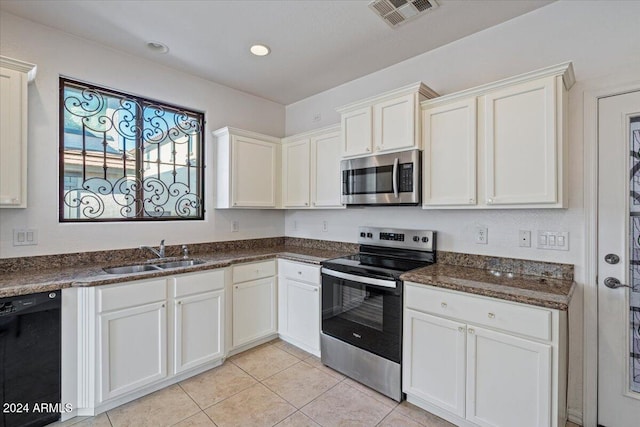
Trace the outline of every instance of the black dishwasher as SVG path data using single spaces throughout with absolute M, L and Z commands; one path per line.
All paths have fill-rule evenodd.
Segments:
M 61 291 L 54 291 L 0 299 L 0 402 L 2 406 L 0 416 L 0 427 L 35 427 L 44 426 L 59 419 L 61 406 Z

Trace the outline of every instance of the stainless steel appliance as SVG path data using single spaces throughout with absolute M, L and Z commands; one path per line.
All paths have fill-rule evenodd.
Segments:
M 0 427 L 37 427 L 47 425 L 59 419 L 62 408 L 61 403 L 61 291 L 57 291 L 18 296 L 0 299 L 0 401 L 4 405 L 0 414 Z
M 400 152 L 366 157 L 342 160 L 341 164 L 342 186 L 342 203 L 349 205 L 418 205 L 421 200 L 421 153 L 418 149 Z
M 433 231 L 359 227 L 360 250 L 358 254 L 327 260 L 322 263 L 322 312 L 321 359 L 324 364 L 398 401 L 403 399 L 401 384 L 403 283 L 399 278 L 402 273 L 434 263 L 436 259 L 435 241 L 437 234 Z

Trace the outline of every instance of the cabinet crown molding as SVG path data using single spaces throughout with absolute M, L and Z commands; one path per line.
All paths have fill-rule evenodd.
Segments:
M 331 125 L 316 129 L 288 136 L 282 139 L 283 144 L 291 142 L 295 140 L 306 138 L 310 138 L 314 136 L 326 133 L 333 132 L 340 132 L 341 128 L 340 122 L 336 124 Z
M 546 77 L 557 76 L 562 76 L 564 87 L 568 90 L 575 84 L 575 77 L 572 63 L 570 61 L 528 72 L 464 90 L 441 96 L 435 99 L 429 99 L 425 100 L 420 103 L 422 109 L 428 108 L 455 100 L 475 96 L 481 96 L 488 92 L 505 87 Z
M 0 66 L 6 68 L 12 69 L 27 74 L 27 78 L 29 83 L 33 82 L 35 78 L 37 70 L 37 66 L 34 64 L 8 57 L 0 55 Z
M 263 140 L 268 142 L 277 143 L 282 143 L 280 138 L 255 132 L 232 127 L 227 126 L 216 130 L 212 131 L 212 135 L 217 138 L 231 134 L 232 135 L 237 135 L 246 137 L 251 138 Z
M 400 97 L 400 96 L 407 95 L 414 93 L 418 93 L 428 99 L 435 98 L 440 95 L 432 89 L 421 82 L 417 82 L 412 84 L 401 87 L 397 89 L 380 94 L 357 101 L 336 108 L 336 111 L 341 114 L 347 112 L 372 105 L 376 103 Z

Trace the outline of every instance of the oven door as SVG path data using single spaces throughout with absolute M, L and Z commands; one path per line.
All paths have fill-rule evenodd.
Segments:
M 345 160 L 341 161 L 342 202 L 346 204 L 364 205 L 371 204 L 418 204 L 420 200 L 421 187 L 420 182 L 420 150 L 415 150 Z
M 402 311 L 402 281 L 387 280 L 355 275 L 322 268 L 322 333 L 371 352 L 389 360 L 401 363 Z

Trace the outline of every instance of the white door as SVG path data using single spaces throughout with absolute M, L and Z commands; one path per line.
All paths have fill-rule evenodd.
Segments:
M 310 139 L 304 139 L 299 141 L 293 142 L 286 144 L 282 147 L 283 159 L 283 177 L 284 181 L 283 190 L 283 203 L 285 207 L 300 207 L 304 208 L 309 207 L 310 201 Z
M 277 159 L 278 152 L 276 144 L 256 139 L 238 136 L 233 136 L 233 152 L 232 183 L 233 207 L 276 207 Z
M 551 419 L 551 401 L 552 397 L 551 378 L 552 374 L 551 363 L 552 348 L 550 344 L 545 344 L 474 326 L 467 326 L 468 338 L 466 404 L 466 418 L 476 424 L 485 427 L 503 426 L 540 427 L 555 425 Z
M 312 167 L 313 207 L 344 207 L 341 202 L 341 185 L 340 162 L 341 158 L 340 147 L 340 132 L 336 131 L 312 138 Z
M 378 103 L 374 105 L 374 143 L 375 151 L 385 151 L 416 147 L 417 142 L 415 136 L 415 95 L 411 94 L 402 97 Z
M 275 276 L 233 285 L 232 330 L 232 346 L 236 347 L 277 332 L 276 312 L 276 280 Z
M 640 170 L 640 91 L 599 99 L 599 129 L 598 250 L 598 424 L 608 427 L 624 427 L 637 426 L 640 418 Z M 616 287 L 616 281 L 634 286 L 633 290 L 625 286 Z
M 320 304 L 319 287 L 312 285 L 289 279 L 285 279 L 284 283 L 286 287 L 287 300 L 286 304 L 287 322 L 287 331 L 289 336 L 308 350 L 311 350 L 317 353 L 320 349 Z
M 175 304 L 174 349 L 174 372 L 178 373 L 217 359 L 223 357 L 223 314 L 224 290 L 216 291 L 193 295 L 176 299 Z
M 371 107 L 366 107 L 354 111 L 342 114 L 341 121 L 342 143 L 342 156 L 348 156 L 371 154 L 372 134 L 372 118 Z
M 153 383 L 167 377 L 167 365 L 166 361 L 167 347 L 167 340 L 166 305 L 163 301 L 105 313 L 99 316 L 100 330 L 100 355 L 101 361 L 100 390 L 101 394 L 98 401 L 104 401 Z
M 461 417 L 465 417 L 465 396 L 466 324 L 422 313 L 405 308 L 404 322 L 403 375 L 403 391 L 422 399 Z

